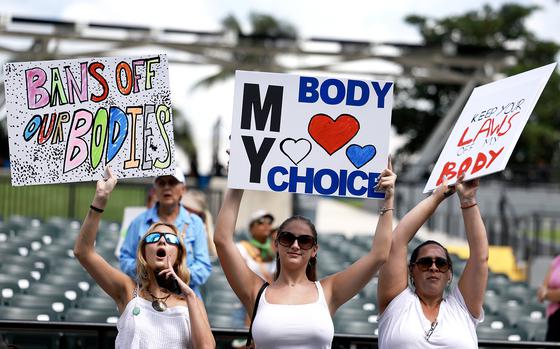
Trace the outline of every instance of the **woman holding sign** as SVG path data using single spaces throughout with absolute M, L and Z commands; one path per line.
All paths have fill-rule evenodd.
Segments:
M 316 231 L 313 223 L 306 218 L 299 216 L 290 217 L 280 225 L 274 244 L 277 249 L 277 269 L 274 279 L 270 285 L 248 268 L 235 244 L 233 237 L 238 213 L 243 193 L 241 189 L 228 189 L 225 195 L 222 207 L 218 216 L 214 239 L 222 267 L 231 286 L 249 313 L 254 315 L 254 309 L 258 307 L 250 331 L 254 337 L 256 348 L 330 348 L 334 333 L 332 317 L 339 307 L 358 293 L 374 275 L 387 258 L 391 241 L 393 199 L 396 176 L 390 166 L 380 174 L 377 189 L 386 193 L 376 230 L 371 251 L 345 270 L 317 281 L 316 273 L 317 253 L 319 248 Z
M 185 263 L 186 249 L 174 225 L 160 222 L 152 224 L 139 243 L 136 260 L 138 279 L 138 284 L 124 273 L 110 265 L 95 250 L 94 245 L 102 213 L 117 182 L 111 171 L 107 168 L 105 178 L 98 181 L 94 199 L 82 226 L 74 248 L 74 254 L 82 265 L 108 295 L 114 299 L 121 315 L 117 325 L 118 332 L 115 348 L 154 348 L 158 347 L 183 348 L 215 348 L 215 343 L 203 303 L 188 285 L 189 273 Z
M 479 184 L 478 179 L 465 182 L 462 174 L 454 188 L 447 187 L 447 179 L 430 196 L 419 203 L 403 218 L 395 229 L 389 257 L 380 272 L 378 288 L 379 318 L 379 348 L 478 348 L 476 326 L 483 318 L 483 304 L 488 274 L 488 243 L 485 229 L 477 203 L 476 194 Z M 445 289 L 450 286 L 453 276 L 452 262 L 447 249 L 437 242 L 429 240 L 421 244 L 412 252 L 408 266 L 406 261 L 408 244 L 418 230 L 434 212 L 441 202 L 456 191 L 458 192 L 470 253 L 468 260 L 457 286 L 451 287 L 444 296 Z

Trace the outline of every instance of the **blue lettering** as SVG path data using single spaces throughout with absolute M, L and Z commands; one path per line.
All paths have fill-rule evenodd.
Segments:
M 315 172 L 314 168 L 305 168 L 305 175 L 298 175 L 298 167 L 293 166 L 288 169 L 280 166 L 275 166 L 268 171 L 267 178 L 267 182 L 270 189 L 277 192 L 287 191 L 293 193 L 298 192 L 298 184 L 305 184 L 304 192 L 308 194 L 316 193 L 322 195 L 331 195 L 346 196 L 347 194 L 359 197 L 367 194 L 367 198 L 384 198 L 384 193 L 374 191 L 379 173 L 367 173 L 359 170 L 348 173 L 348 171 L 343 169 L 339 171 L 331 169 L 321 169 Z
M 320 169 L 316 174 L 314 178 L 314 186 L 316 191 L 320 194 L 325 195 L 329 195 L 335 193 L 338 188 L 339 184 L 338 176 L 336 172 L 330 169 Z M 330 176 L 330 187 L 324 189 L 322 181 L 323 176 Z
M 326 79 L 321 85 L 320 92 L 321 98 L 326 104 L 333 105 L 340 104 L 344 100 L 345 94 L 345 87 L 343 83 L 339 80 L 335 79 Z M 329 89 L 331 86 L 335 86 L 336 94 L 332 99 L 329 95 Z
M 280 166 L 276 166 L 272 168 L 271 168 L 267 176 L 268 184 L 271 190 L 279 192 L 284 191 L 288 188 L 288 183 L 284 181 L 281 184 L 277 185 L 275 181 L 275 175 L 278 173 L 282 175 L 287 175 L 288 171 L 284 168 Z
M 312 193 L 313 188 L 313 184 L 314 168 L 307 168 L 305 176 L 298 176 L 297 171 L 298 167 L 290 167 L 289 190 L 289 192 L 297 192 L 297 182 L 305 183 L 305 193 Z
M 378 178 L 380 174 L 381 173 L 369 173 L 368 184 L 368 190 L 367 197 L 372 198 L 384 198 L 386 193 L 382 192 L 376 192 L 375 189 L 374 189 L 378 182 Z
M 123 145 L 127 135 L 128 131 L 128 120 L 124 112 L 120 108 L 116 107 L 111 107 L 109 112 L 110 116 L 109 121 L 108 138 L 107 155 L 106 164 L 110 162 L 117 154 L 120 149 Z
M 25 141 L 29 141 L 36 133 L 39 129 L 41 122 L 41 116 L 39 115 L 35 115 L 28 123 L 24 131 L 24 137 Z
M 308 77 L 302 76 L 300 77 L 299 92 L 299 96 L 298 101 L 301 103 L 314 103 L 319 99 L 319 94 L 317 90 L 319 83 L 317 79 L 313 77 Z
M 377 107 L 380 108 L 384 108 L 385 98 L 387 94 L 391 88 L 393 84 L 392 82 L 386 82 L 382 89 L 381 87 L 380 89 L 379 83 L 375 81 L 371 81 L 372 85 L 377 95 L 378 99 Z
M 369 99 L 369 87 L 364 81 L 358 80 L 348 80 L 348 88 L 347 105 L 356 106 L 362 106 L 366 104 Z M 361 99 L 355 99 L 356 88 L 359 88 L 361 91 Z
M 365 172 L 361 171 L 354 171 L 349 174 L 348 179 L 348 190 L 350 194 L 357 196 L 361 196 L 367 192 L 367 188 L 362 186 L 360 189 L 356 188 L 354 184 L 357 177 L 361 177 L 360 178 L 365 180 L 367 179 L 367 175 Z
M 346 194 L 347 183 L 347 179 L 348 175 L 347 170 L 341 170 L 340 173 L 340 178 L 339 195 L 341 195 L 345 196 Z

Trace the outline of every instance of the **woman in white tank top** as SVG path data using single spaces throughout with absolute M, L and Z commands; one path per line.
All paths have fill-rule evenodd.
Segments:
M 175 225 L 161 222 L 154 223 L 139 242 L 136 261 L 138 284 L 124 273 L 110 265 L 95 250 L 94 245 L 102 213 L 117 182 L 108 167 L 104 178 L 98 181 L 95 195 L 89 211 L 83 223 L 74 248 L 74 254 L 82 265 L 107 294 L 113 298 L 121 315 L 117 325 L 118 333 L 115 348 L 215 348 L 215 343 L 204 306 L 189 286 L 189 273 L 185 261 L 187 252 Z
M 390 257 L 380 271 L 378 287 L 379 319 L 379 348 L 450 348 L 465 349 L 479 347 L 475 328 L 483 318 L 483 305 L 488 273 L 488 244 L 485 227 L 477 203 L 476 194 L 479 184 L 478 179 L 464 182 L 464 175 L 459 177 L 454 187 L 448 187 L 447 180 L 428 197 L 415 206 L 400 222 L 394 231 Z M 444 292 L 450 286 L 453 275 L 452 261 L 446 248 L 434 240 L 425 241 L 414 249 L 407 266 L 408 243 L 441 203 L 457 190 L 469 247 L 469 257 L 457 285 Z M 408 282 L 410 276 L 410 288 Z
M 273 282 L 265 290 L 260 299 L 256 317 L 252 327 L 256 348 L 280 348 L 284 349 L 309 348 L 330 348 L 334 333 L 332 317 L 339 307 L 358 293 L 374 275 L 387 258 L 391 241 L 393 198 L 396 176 L 389 165 L 380 175 L 376 190 L 386 192 L 376 230 L 371 251 L 345 270 L 317 281 L 316 274 L 317 255 L 319 248 L 316 231 L 313 223 L 306 218 L 299 216 L 290 217 L 279 226 L 277 238 L 274 242 L 277 251 L 277 271 Z M 238 189 L 227 189 L 217 221 L 214 240 L 222 267 L 231 286 L 249 313 L 252 314 L 257 294 L 264 281 L 248 268 L 235 244 L 233 236 L 243 192 Z

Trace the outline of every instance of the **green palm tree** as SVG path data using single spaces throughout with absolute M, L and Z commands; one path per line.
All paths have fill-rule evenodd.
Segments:
M 234 76 L 236 70 L 257 70 L 271 72 L 283 72 L 284 70 L 277 62 L 276 53 L 267 51 L 267 48 L 277 47 L 280 41 L 294 42 L 297 36 L 297 32 L 294 26 L 288 23 L 275 18 L 270 15 L 254 13 L 249 16 L 251 29 L 248 33 L 243 32 L 240 24 L 235 16 L 229 15 L 221 21 L 225 30 L 233 33 L 237 40 L 237 48 L 229 52 L 231 65 L 223 64 L 220 71 L 213 75 L 207 77 L 197 83 L 193 88 L 202 87 L 207 87 Z

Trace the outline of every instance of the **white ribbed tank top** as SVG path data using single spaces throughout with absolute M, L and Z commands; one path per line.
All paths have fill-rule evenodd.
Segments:
M 315 284 L 318 291 L 318 297 L 317 302 L 299 305 L 279 304 L 271 304 L 266 301 L 266 288 L 261 296 L 257 310 L 257 314 L 253 323 L 252 333 L 257 349 L 316 349 L 321 348 L 330 349 L 334 334 L 334 327 L 320 282 L 316 280 Z
M 152 307 L 151 302 L 136 295 L 127 305 L 120 317 L 117 323 L 118 334 L 115 343 L 115 348 L 151 349 L 192 348 L 191 337 L 191 330 L 189 314 L 187 306 L 176 306 L 169 308 L 163 312 L 155 311 Z M 141 311 L 135 316 L 133 312 L 135 307 Z

